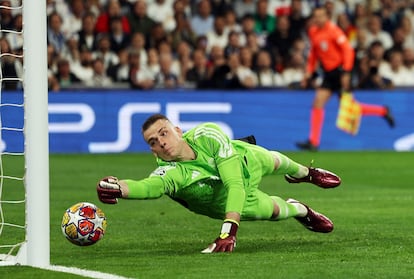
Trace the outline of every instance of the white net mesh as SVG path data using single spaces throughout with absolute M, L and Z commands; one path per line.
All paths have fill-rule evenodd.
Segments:
M 25 216 L 24 161 L 24 136 L 23 132 L 24 128 L 23 116 L 24 110 L 22 86 L 23 82 L 22 78 L 23 74 L 22 60 L 23 56 L 22 49 L 22 37 L 23 31 L 20 26 L 17 31 L 14 22 L 17 17 L 21 17 L 22 11 L 22 1 L 0 1 L 0 108 L 0 266 L 2 261 L 7 261 L 9 257 L 16 255 L 18 248 L 25 242 Z M 22 95 L 16 99 L 16 95 Z M 8 90 L 16 90 L 11 92 Z

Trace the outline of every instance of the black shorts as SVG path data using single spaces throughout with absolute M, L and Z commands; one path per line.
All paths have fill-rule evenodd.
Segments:
M 342 89 L 341 82 L 341 76 L 343 72 L 342 68 L 337 68 L 331 71 L 325 71 L 324 70 L 322 84 L 321 82 L 320 88 L 328 89 L 335 93 L 336 93 L 340 94 Z

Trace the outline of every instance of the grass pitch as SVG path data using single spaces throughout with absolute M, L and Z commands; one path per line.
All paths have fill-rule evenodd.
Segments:
M 268 193 L 286 198 L 292 197 L 304 202 L 316 210 L 326 214 L 335 224 L 335 230 L 329 234 L 321 234 L 308 231 L 293 219 L 277 222 L 264 221 L 242 222 L 238 234 L 238 246 L 233 254 L 205 254 L 200 253 L 219 233 L 221 221 L 193 214 L 166 197 L 156 200 L 135 201 L 122 199 L 117 205 L 100 204 L 95 191 L 96 182 L 102 177 L 113 174 L 121 178 L 144 178 L 156 167 L 151 154 L 85 155 L 50 155 L 51 264 L 70 266 L 136 278 L 374 278 L 414 278 L 414 227 L 413 216 L 414 194 L 413 153 L 379 152 L 321 152 L 315 153 L 299 152 L 286 154 L 297 161 L 307 165 L 314 158 L 315 164 L 338 173 L 342 178 L 343 184 L 337 189 L 322 189 L 309 184 L 287 184 L 281 176 L 273 175 L 263 179 L 261 189 Z M 60 227 L 62 215 L 66 208 L 80 201 L 93 202 L 102 208 L 108 218 L 108 227 L 104 238 L 95 245 L 87 247 L 76 247 L 63 237 Z M 78 278 L 78 276 L 25 267 L 0 267 L 0 278 Z M 16 168 L 22 164 L 14 161 L 7 164 Z M 19 194 L 16 187 L 9 191 L 11 196 Z M 4 232 L 1 242 L 11 235 Z M 5 214 L 15 215 L 6 210 Z

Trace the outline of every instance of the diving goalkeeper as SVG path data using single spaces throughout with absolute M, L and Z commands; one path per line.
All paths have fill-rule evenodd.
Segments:
M 97 183 L 97 191 L 100 201 L 111 204 L 118 203 L 118 198 L 131 199 L 156 199 L 165 194 L 195 213 L 223 220 L 222 227 L 218 237 L 202 253 L 223 252 L 232 252 L 236 244 L 236 236 L 240 221 L 251 220 L 282 220 L 293 217 L 308 229 L 315 232 L 327 233 L 333 231 L 333 223 L 325 216 L 315 211 L 305 204 L 293 199 L 285 200 L 277 196 L 271 196 L 258 189 L 263 176 L 273 173 L 285 175 L 285 179 L 290 183 L 309 182 L 323 188 L 332 188 L 340 185 L 340 178 L 333 173 L 319 168 L 306 167 L 281 154 L 241 140 L 232 140 L 214 123 L 201 124 L 184 133 L 180 128 L 175 126 L 163 114 L 154 114 L 147 119 L 142 126 L 142 134 L 156 158 L 158 166 L 149 177 L 138 180 L 127 179 L 121 180 L 113 176 L 105 177 Z

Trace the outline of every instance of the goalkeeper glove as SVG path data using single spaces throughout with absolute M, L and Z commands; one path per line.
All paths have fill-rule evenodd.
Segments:
M 221 232 L 219 237 L 215 239 L 215 241 L 202 251 L 202 253 L 223 252 L 232 252 L 236 246 L 236 235 L 238 228 L 239 225 L 237 221 L 229 219 L 225 219 L 223 224 L 222 227 Z
M 98 197 L 101 202 L 111 204 L 115 204 L 118 202 L 117 198 L 121 198 L 122 197 L 122 193 L 121 188 L 118 181 L 118 178 L 112 176 L 108 176 L 100 180 L 97 185 L 97 191 Z

